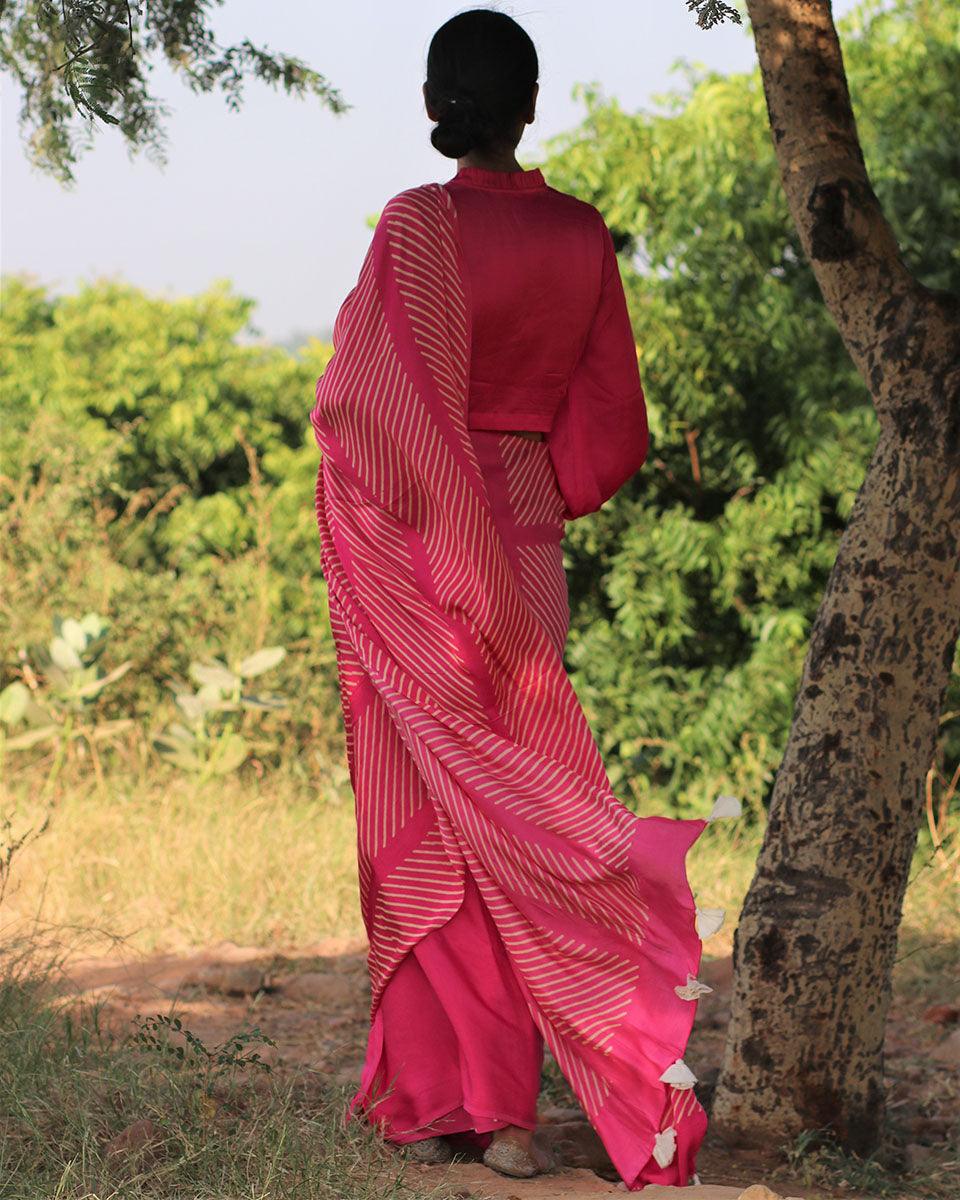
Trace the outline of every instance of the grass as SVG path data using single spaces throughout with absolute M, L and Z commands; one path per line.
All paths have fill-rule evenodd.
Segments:
M 174 1048 L 113 1039 L 99 1029 L 96 1006 L 69 1018 L 44 999 L 45 980 L 67 937 L 91 954 L 113 950 L 119 938 L 135 952 L 184 952 L 225 940 L 274 948 L 304 946 L 323 938 L 362 938 L 356 874 L 355 826 L 350 788 L 334 778 L 325 786 L 308 785 L 298 773 L 273 772 L 260 779 L 232 776 L 200 789 L 180 775 L 139 769 L 130 758 L 126 765 L 93 775 L 75 762 L 58 781 L 58 799 L 49 814 L 40 800 L 42 778 L 26 772 L 10 784 L 0 807 L 10 822 L 0 841 L 15 844 L 26 835 L 9 872 L 0 923 L 0 1196 L 14 1200 L 41 1198 L 259 1197 L 263 1200 L 443 1196 L 405 1178 L 408 1167 L 363 1121 L 339 1127 L 345 1091 L 315 1072 L 276 1073 L 238 1051 L 211 1076 L 208 1058 L 180 1060 Z M 935 864 L 930 846 L 921 840 L 907 893 L 894 983 L 898 996 L 930 1001 L 949 974 L 960 932 L 954 882 Z M 701 907 L 725 907 L 727 922 L 709 942 L 709 956 L 727 955 L 760 837 L 737 822 L 719 821 L 700 839 L 687 860 L 694 892 Z M 878 1161 L 861 1162 L 807 1138 L 790 1149 L 791 1164 L 812 1186 L 844 1187 L 877 1197 L 901 1195 L 896 1176 Z M 107 1155 L 109 1141 L 136 1120 L 153 1120 L 158 1140 L 141 1151 Z M 563 1103 L 570 1094 L 563 1079 L 547 1077 L 542 1100 Z M 948 1185 L 931 1176 L 925 1196 L 948 1196 Z M 49 827 L 38 837 L 28 836 L 50 815 Z
M 427 1188 L 364 1121 L 340 1127 L 346 1089 L 309 1070 L 275 1072 L 241 1047 L 212 1073 L 206 1047 L 181 1060 L 175 1031 L 143 1029 L 144 1041 L 115 1039 L 99 1023 L 102 1001 L 68 1013 L 48 1001 L 47 985 L 78 944 L 90 955 L 115 949 L 118 940 L 137 952 L 181 951 L 227 938 L 243 942 L 308 942 L 328 934 L 360 935 L 352 806 L 341 796 L 274 776 L 257 785 L 231 778 L 198 791 L 180 776 L 127 774 L 68 778 L 51 814 L 36 802 L 41 780 L 23 775 L 4 799 L 7 834 L 0 830 L 0 843 L 21 844 L 7 870 L 0 929 L 0 1195 L 5 1200 L 75 1197 L 85 1200 L 257 1197 L 267 1200 L 367 1200 L 450 1196 L 450 1187 Z M 109 1154 L 111 1139 L 141 1120 L 153 1122 L 153 1138 L 143 1148 Z
M 809 1131 L 799 1135 L 791 1146 L 785 1147 L 785 1162 L 805 1188 L 827 1188 L 871 1196 L 871 1200 L 903 1200 L 907 1197 L 915 1197 L 919 1200 L 953 1200 L 956 1193 L 958 1163 L 956 1157 L 945 1165 L 912 1171 L 908 1183 L 904 1178 L 896 1147 L 884 1147 L 875 1153 L 864 1158 L 845 1151 L 829 1138 L 822 1136 L 820 1131 Z
M 174 1041 L 150 1046 L 115 1042 L 100 1030 L 95 1006 L 80 1020 L 65 1018 L 43 998 L 45 972 L 22 971 L 7 945 L 0 996 L 0 1194 L 7 1200 L 71 1197 L 95 1200 L 258 1197 L 273 1200 L 382 1200 L 389 1198 L 450 1196 L 449 1187 L 425 1188 L 407 1181 L 408 1163 L 386 1147 L 369 1124 L 354 1121 L 342 1129 L 340 1120 L 346 1093 L 311 1074 L 276 1076 L 266 1064 L 258 1071 L 242 1052 L 215 1073 L 177 1056 Z M 110 1153 L 110 1142 L 134 1122 L 152 1122 L 151 1136 L 140 1148 Z
M 353 806 L 343 789 L 318 789 L 282 772 L 247 781 L 231 776 L 199 788 L 183 777 L 162 771 L 142 778 L 135 771 L 108 774 L 102 787 L 92 778 L 79 777 L 66 787 L 44 835 L 22 847 L 6 899 L 0 937 L 47 925 L 58 937 L 75 925 L 90 954 L 108 950 L 119 934 L 129 948 L 142 952 L 182 952 L 226 939 L 244 944 L 301 946 L 326 936 L 364 936 L 359 908 Z M 40 825 L 44 814 L 31 779 L 22 777 L 5 805 L 15 833 Z

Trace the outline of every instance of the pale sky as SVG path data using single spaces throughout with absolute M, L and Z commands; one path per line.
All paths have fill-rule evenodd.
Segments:
M 287 341 L 311 334 L 328 337 L 339 303 L 353 285 L 371 235 L 365 220 L 402 188 L 453 176 L 457 163 L 433 150 L 420 92 L 428 44 L 436 27 L 469 6 L 425 0 L 353 0 L 345 4 L 314 4 L 301 0 L 228 0 L 212 17 L 221 44 L 248 38 L 272 51 L 293 54 L 326 76 L 353 108 L 338 117 L 314 99 L 299 101 L 256 81 L 247 82 L 241 112 L 232 113 L 219 92 L 196 96 L 164 65 L 152 71 L 153 88 L 169 109 L 165 169 L 141 154 L 130 159 L 120 136 L 106 126 L 76 168 L 77 183 L 71 191 L 28 165 L 18 130 L 19 92 L 8 74 L 0 72 L 0 162 L 2 166 L 0 232 L 3 272 L 27 271 L 57 295 L 99 277 L 122 278 L 154 294 L 173 296 L 200 292 L 215 279 L 230 279 L 234 291 L 257 300 L 247 340 Z M 756 56 L 746 25 L 700 30 L 681 0 L 542 0 L 535 4 L 494 4 L 520 22 L 535 41 L 540 63 L 538 114 L 517 150 L 521 163 L 535 160 L 543 140 L 580 122 L 584 108 L 570 96 L 575 82 L 597 82 L 628 111 L 655 108 L 654 94 L 683 84 L 669 68 L 679 58 L 724 71 L 748 70 Z M 853 0 L 834 2 L 835 17 L 854 7 Z

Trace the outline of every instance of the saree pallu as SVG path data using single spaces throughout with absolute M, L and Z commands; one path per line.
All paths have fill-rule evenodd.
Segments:
M 385 989 L 427 951 L 429 935 L 459 917 L 487 915 L 501 985 L 519 996 L 629 1189 L 689 1182 L 707 1123 L 683 1055 L 703 985 L 697 980 L 704 924 L 723 912 L 696 907 L 685 871 L 686 853 L 711 820 L 636 816 L 611 791 L 596 743 L 564 667 L 562 651 L 569 614 L 556 563 L 564 513 L 570 511 L 546 444 L 512 437 L 513 466 L 504 463 L 503 437 L 467 429 L 470 311 L 452 199 L 439 184 L 401 192 L 385 206 L 360 273 L 334 324 L 334 354 L 318 382 L 311 420 L 322 456 L 315 495 L 321 558 L 336 649 L 349 769 L 356 802 L 361 910 L 369 941 L 371 1029 L 364 1075 L 347 1112 L 376 1109 L 373 1085 L 391 1068 L 382 1012 Z M 525 1116 L 528 1112 L 469 1113 L 478 1131 Z M 540 1047 L 526 1025 L 519 1030 L 529 1073 Z M 394 1129 L 396 1142 L 437 1130 Z M 510 1046 L 486 1046 L 486 1052 L 509 1060 Z M 540 531 L 524 534 L 524 512 Z

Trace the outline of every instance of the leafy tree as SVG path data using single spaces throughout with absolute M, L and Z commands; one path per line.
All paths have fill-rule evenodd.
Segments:
M 850 87 L 864 114 L 857 126 L 828 0 L 752 0 L 747 4 L 760 62 L 759 81 L 702 77 L 672 119 L 629 122 L 612 105 L 592 112 L 568 169 L 585 179 L 642 264 L 633 297 L 655 408 L 653 467 L 619 517 L 622 534 L 608 560 L 604 598 L 616 615 L 597 636 L 638 631 L 666 655 L 647 654 L 648 678 L 679 684 L 670 717 L 676 730 L 689 680 L 706 717 L 662 750 L 677 763 L 714 731 L 737 733 L 737 715 L 719 700 L 718 663 L 732 654 L 736 694 L 751 720 L 780 701 L 763 669 L 771 640 L 784 647 L 813 616 L 784 753 L 772 787 L 764 843 L 734 941 L 734 1014 L 711 1118 L 729 1137 L 752 1140 L 824 1127 L 855 1152 L 877 1145 L 883 1124 L 882 1045 L 902 900 L 922 809 L 925 778 L 945 748 L 939 729 L 948 687 L 957 693 L 956 652 L 960 620 L 960 400 L 957 148 L 959 10 L 914 0 L 869 1 L 848 21 Z M 698 645 L 719 650 L 711 677 L 675 671 L 677 655 L 693 656 Z M 639 684 L 621 648 L 606 646 L 622 693 Z M 803 589 L 830 568 L 814 617 Z M 598 658 L 582 641 L 575 650 L 592 671 Z M 651 715 L 667 697 L 663 685 L 648 705 Z M 619 152 L 610 157 L 611 132 L 620 129 Z M 739 631 L 723 615 L 737 611 Z
M 243 440 L 258 450 L 262 483 L 271 493 L 278 565 L 297 575 L 301 563 L 317 561 L 313 513 L 302 499 L 310 495 L 316 470 L 316 449 L 308 419 L 313 383 L 328 359 L 331 348 L 311 340 L 297 357 L 271 346 L 238 346 L 233 337 L 245 326 L 254 302 L 231 294 L 219 283 L 196 297 L 170 299 L 149 296 L 131 284 L 97 280 L 53 303 L 34 285 L 15 275 L 4 280 L 2 327 L 6 335 L 0 365 L 7 367 L 5 451 L 17 461 L 38 405 L 93 449 L 109 444 L 111 431 L 121 435 L 110 485 L 100 500 L 118 511 L 133 503 L 137 509 L 156 511 L 154 520 L 137 522 L 125 541 L 125 560 L 144 566 L 186 568 L 213 555 L 237 556 L 255 544 L 255 518 L 250 510 L 250 471 Z
M 686 90 L 656 97 L 660 112 L 629 114 L 594 86 L 578 89 L 588 108 L 583 124 L 549 143 L 544 169 L 552 182 L 599 205 L 614 231 L 634 321 L 652 427 L 649 464 L 596 518 L 569 527 L 566 544 L 574 615 L 567 660 L 615 783 L 626 797 L 688 813 L 702 811 L 710 796 L 735 785 L 756 810 L 767 805 L 785 745 L 809 634 L 880 428 L 868 394 L 820 297 L 778 179 L 759 71 L 733 75 L 686 70 Z M 959 287 L 956 152 L 930 97 L 945 91 L 956 67 L 949 29 L 914 26 L 910 38 L 894 15 L 870 21 L 862 13 L 849 18 L 848 64 L 855 93 L 865 92 L 862 138 L 877 188 L 915 262 L 938 283 Z M 947 758 L 960 758 L 960 730 L 946 728 L 943 741 Z M 911 155 L 911 187 L 904 187 L 900 158 Z M 960 677 L 953 677 L 952 696 L 960 700 Z
M 628 114 L 593 88 L 580 89 L 589 111 L 582 127 L 554 140 L 544 169 L 557 186 L 577 191 L 600 207 L 626 251 L 623 271 L 634 320 L 651 423 L 652 447 L 648 464 L 594 521 L 571 525 L 567 536 L 574 621 L 567 657 L 615 783 L 646 804 L 650 793 L 668 795 L 678 811 L 699 812 L 732 776 L 756 809 L 765 799 L 783 747 L 805 643 L 876 432 L 864 390 L 799 258 L 799 246 L 777 181 L 757 75 L 689 74 L 689 95 L 664 97 L 664 114 Z
M 282 664 L 281 690 L 311 699 L 281 719 L 288 758 L 302 756 L 305 742 L 328 759 L 342 751 L 333 643 L 330 637 L 311 500 L 318 457 L 308 419 L 313 387 L 331 347 L 311 342 L 297 359 L 272 347 L 238 346 L 232 338 L 251 306 L 218 284 L 198 296 L 169 301 L 114 282 L 88 284 L 75 294 L 51 300 L 35 282 L 8 275 L 0 299 L 0 374 L 4 379 L 4 414 L 0 479 L 0 564 L 7 592 L 0 610 L 0 689 L 21 674 L 20 650 L 45 638 L 56 613 L 102 612 L 113 623 L 112 645 L 117 661 L 130 658 L 136 667 L 109 690 L 106 716 L 151 719 L 169 700 L 166 682 L 216 650 L 231 661 L 275 640 L 294 650 Z
M 300 98 L 315 95 L 336 114 L 350 108 L 326 79 L 297 58 L 269 52 L 246 39 L 235 45 L 220 46 L 210 26 L 210 9 L 224 0 L 27 0 L 8 0 L 0 5 L 0 65 L 10 72 L 23 90 L 20 123 L 29 156 L 35 165 L 69 185 L 76 181 L 73 170 L 81 151 L 92 146 L 99 122 L 118 128 L 132 153 L 144 149 L 159 162 L 165 161 L 162 119 L 169 111 L 150 90 L 148 75 L 158 59 L 166 62 L 196 93 L 220 88 L 232 110 L 240 108 L 244 81 L 255 77 Z

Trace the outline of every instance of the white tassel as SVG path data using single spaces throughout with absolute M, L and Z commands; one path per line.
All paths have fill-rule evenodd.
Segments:
M 695 1171 L 691 1177 L 690 1182 L 690 1186 L 701 1186 L 701 1181 L 699 1176 Z
M 676 1151 L 676 1128 L 670 1127 L 665 1130 L 656 1133 L 653 1154 L 654 1159 L 660 1167 L 665 1167 L 672 1162 Z
M 659 1076 L 659 1080 L 680 1089 L 689 1089 L 698 1079 L 682 1059 L 677 1059 Z
M 725 910 L 721 908 L 702 909 L 697 905 L 695 922 L 696 930 L 701 940 L 708 938 L 718 931 L 724 922 Z
M 688 973 L 685 985 L 675 985 L 674 990 L 678 997 L 685 1000 L 697 1000 L 700 995 L 712 992 L 712 988 L 704 983 L 696 979 L 696 977 Z
M 739 817 L 742 812 L 741 802 L 737 797 L 727 794 L 717 796 L 710 814 L 707 818 L 708 823 L 720 818 L 731 817 Z

